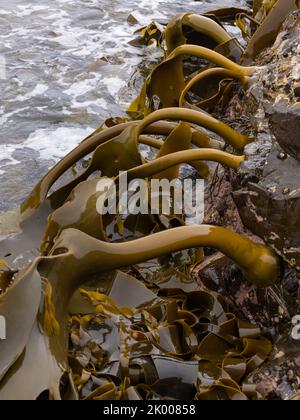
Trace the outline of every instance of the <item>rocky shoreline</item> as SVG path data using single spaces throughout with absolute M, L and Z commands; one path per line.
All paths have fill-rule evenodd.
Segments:
M 252 80 L 248 92 L 238 91 L 227 107 L 225 119 L 251 133 L 256 140 L 244 149 L 247 159 L 237 174 L 221 171 L 209 192 L 206 219 L 206 223 L 222 223 L 248 235 L 262 240 L 270 246 L 283 258 L 282 275 L 282 284 L 275 290 L 261 290 L 243 281 L 235 267 L 227 258 L 220 254 L 216 254 L 196 268 L 194 275 L 200 284 L 223 295 L 229 304 L 243 319 L 258 324 L 264 332 L 271 335 L 276 345 L 270 363 L 249 377 L 249 382 L 257 384 L 257 390 L 266 399 L 291 399 L 299 391 L 300 375 L 300 342 L 291 340 L 292 321 L 294 316 L 299 314 L 300 300 L 300 159 L 299 151 L 300 131 L 300 106 L 294 106 L 299 100 L 300 74 L 300 11 L 292 14 L 287 18 L 273 47 L 265 50 L 256 58 L 256 64 L 259 68 Z

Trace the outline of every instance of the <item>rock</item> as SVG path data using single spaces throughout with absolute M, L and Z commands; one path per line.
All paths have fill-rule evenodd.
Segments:
M 288 17 L 273 47 L 264 51 L 258 58 L 256 65 L 260 66 L 248 90 L 244 95 L 240 92 L 231 100 L 226 113 L 227 122 L 232 126 L 238 126 L 253 136 L 254 141 L 245 148 L 246 160 L 236 176 L 227 171 L 222 177 L 218 177 L 206 199 L 207 203 L 206 221 L 215 224 L 224 224 L 246 235 L 252 234 L 260 238 L 271 247 L 283 258 L 281 283 L 266 289 L 259 289 L 245 281 L 238 268 L 221 254 L 214 254 L 195 268 L 195 275 L 199 284 L 221 294 L 228 306 L 239 318 L 258 325 L 265 336 L 271 339 L 274 349 L 267 363 L 246 379 L 247 384 L 254 385 L 263 398 L 269 400 L 299 400 L 300 380 L 300 342 L 293 339 L 293 320 L 295 315 L 299 314 L 300 280 L 300 130 L 300 107 L 291 106 L 299 102 L 300 70 L 300 10 Z M 233 197 L 233 204 L 229 197 Z
M 195 268 L 194 274 L 196 277 L 198 283 L 203 287 L 208 289 L 212 291 L 218 292 L 222 286 L 225 278 L 229 278 L 229 273 L 231 272 L 233 264 L 226 256 L 218 252 L 208 257 Z
M 277 141 L 286 153 L 290 154 L 291 156 L 300 161 L 300 106 L 288 108 L 281 106 L 279 106 L 274 108 L 274 109 L 269 117 L 270 126 L 271 130 L 275 137 Z
M 197 265 L 193 271 L 193 275 L 200 287 L 209 289 L 220 294 L 229 308 L 229 312 L 235 313 L 238 318 L 257 325 L 261 328 L 262 333 L 264 334 L 275 343 L 281 343 L 280 348 L 284 349 L 293 347 L 298 348 L 298 343 L 292 343 L 287 340 L 291 337 L 292 325 L 292 319 L 294 315 L 298 314 L 299 307 L 298 294 L 300 290 L 299 284 L 299 280 L 290 269 L 286 269 L 283 275 L 283 283 L 281 288 L 276 286 L 265 289 L 258 288 L 244 278 L 239 268 L 231 261 L 221 253 L 215 253 Z
M 233 193 L 233 196 L 241 217 L 245 226 L 258 236 L 262 238 L 270 245 L 294 268 L 300 269 L 300 169 L 300 163 L 288 155 L 285 160 L 279 160 L 283 150 L 278 146 L 274 146 L 266 159 L 264 168 L 262 172 L 261 178 L 257 183 L 248 181 L 245 187 Z
M 139 22 L 136 17 L 132 14 L 130 14 L 127 19 L 127 22 L 131 25 L 133 26 L 139 23 Z
M 299 160 L 300 140 L 300 106 L 292 107 L 298 100 L 298 90 L 300 83 L 300 10 L 288 16 L 273 47 L 264 51 L 257 59 L 258 70 L 251 83 L 250 87 L 242 99 L 234 98 L 228 109 L 228 118 L 243 126 L 246 131 L 252 130 L 255 141 L 248 145 L 245 150 L 246 160 L 238 175 L 238 180 L 234 186 L 233 197 L 243 223 L 250 231 L 261 238 L 275 250 L 292 267 L 300 271 L 300 164 Z
M 108 63 L 108 59 L 104 57 L 103 58 L 99 58 L 94 61 L 88 65 L 88 72 L 96 72 L 102 67 Z
M 244 233 L 245 230 L 232 196 L 231 194 L 232 190 L 232 186 L 236 181 L 236 175 L 234 171 L 230 171 L 224 170 L 221 166 L 217 166 L 214 172 L 213 181 L 205 191 L 205 212 L 204 223 L 207 224 L 218 225 L 232 229 L 239 233 Z
M 293 338 L 294 316 L 299 313 L 300 277 L 293 270 L 286 268 L 283 274 L 282 286 L 265 289 L 259 289 L 245 280 L 237 266 L 221 253 L 215 253 L 207 258 L 194 269 L 193 274 L 200 286 L 219 293 L 227 305 L 229 312 L 233 312 L 241 319 L 259 326 L 263 334 L 273 342 L 274 347 L 267 363 L 262 366 L 246 378 L 245 384 L 255 386 L 255 390 L 266 400 L 298 400 L 300 387 L 300 341 Z
M 265 400 L 289 400 L 295 398 L 295 397 L 299 391 L 300 375 L 300 352 L 295 352 L 294 354 L 284 355 L 265 365 L 249 377 L 246 382 L 250 384 L 256 384 L 256 390 Z

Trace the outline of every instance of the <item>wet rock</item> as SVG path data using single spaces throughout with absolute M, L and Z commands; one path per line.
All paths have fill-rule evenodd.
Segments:
M 228 171 L 219 166 L 215 170 L 213 179 L 209 186 L 205 192 L 205 212 L 204 223 L 207 224 L 218 225 L 230 228 L 240 233 L 244 233 L 245 229 L 242 222 L 232 196 L 231 194 L 232 190 L 232 186 L 236 181 L 236 175 L 234 171 Z
M 274 146 L 267 158 L 262 173 L 261 178 L 257 183 L 248 181 L 245 187 L 234 192 L 233 196 L 241 217 L 245 226 L 258 236 L 262 238 L 269 244 L 294 268 L 300 269 L 300 220 L 299 216 L 300 212 L 300 166 L 299 162 L 289 156 L 283 160 L 278 159 L 282 152 L 279 146 Z
M 271 130 L 275 137 L 277 141 L 286 153 L 290 154 L 291 156 L 300 161 L 300 106 L 288 108 L 281 106 L 277 106 L 273 111 L 269 117 L 270 125 Z
M 97 59 L 93 62 L 88 65 L 88 72 L 94 72 L 99 71 L 99 69 L 106 65 L 108 61 L 108 59 L 104 57 L 103 58 L 99 58 Z
M 228 112 L 229 116 L 242 124 L 248 133 L 250 126 L 255 140 L 245 148 L 247 160 L 239 172 L 239 178 L 234 188 L 233 197 L 243 223 L 248 229 L 275 249 L 291 267 L 300 270 L 300 164 L 299 160 L 300 142 L 300 107 L 292 107 L 297 101 L 297 91 L 300 79 L 300 12 L 295 12 L 288 17 L 273 47 L 264 51 L 257 60 L 257 65 L 261 66 L 254 78 L 248 91 L 236 107 L 237 97 L 233 100 Z
M 241 319 L 259 326 L 264 334 L 282 349 L 290 348 L 294 345 L 297 350 L 298 343 L 289 343 L 292 327 L 292 318 L 297 313 L 299 307 L 298 294 L 300 290 L 298 277 L 288 268 L 283 276 L 283 286 L 276 286 L 265 289 L 258 288 L 244 278 L 239 268 L 231 261 L 221 253 L 216 253 L 208 257 L 194 269 L 193 276 L 200 286 L 219 293 L 223 298 L 228 306 L 228 311 L 234 313 Z
M 218 292 L 223 282 L 223 278 L 228 276 L 225 271 L 231 270 L 232 263 L 230 261 L 226 256 L 221 253 L 216 253 L 204 259 L 202 263 L 198 265 L 194 273 L 196 276 L 198 283 L 202 283 L 200 285 L 212 291 Z
M 130 14 L 127 19 L 127 21 L 129 24 L 134 26 L 135 25 L 139 23 L 138 19 L 132 14 Z
M 265 365 L 257 371 L 255 372 L 248 378 L 247 383 L 256 385 L 256 389 L 263 398 L 267 400 L 289 400 L 294 398 L 299 393 L 300 385 L 300 352 L 289 355 L 285 355 L 276 359 L 268 364 Z

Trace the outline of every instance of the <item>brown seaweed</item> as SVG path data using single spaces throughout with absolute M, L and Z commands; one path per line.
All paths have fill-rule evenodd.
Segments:
M 128 109 L 129 112 L 137 112 L 148 113 L 147 109 L 153 110 L 155 108 L 153 105 L 154 98 L 158 98 L 162 107 L 171 107 L 178 106 L 180 96 L 185 87 L 185 81 L 183 72 L 182 61 L 182 56 L 192 56 L 204 59 L 222 68 L 232 71 L 245 77 L 250 76 L 256 71 L 256 68 L 250 67 L 244 67 L 236 63 L 217 52 L 204 47 L 192 45 L 182 45 L 175 48 L 167 57 L 163 62 L 156 67 L 147 80 L 141 94 Z M 145 106 L 146 99 L 148 97 L 149 105 Z
M 49 191 L 52 186 L 59 178 L 62 175 L 82 158 L 92 152 L 99 146 L 121 134 L 124 130 L 134 124 L 134 122 L 127 123 L 122 123 L 108 128 L 99 132 L 97 131 L 86 139 L 76 148 L 54 166 L 40 181 L 26 200 L 21 207 L 23 221 L 37 210 L 46 198 Z M 192 129 L 192 143 L 199 147 L 219 147 L 218 142 L 210 139 L 206 134 L 198 130 Z M 156 134 L 169 135 L 175 127 L 174 125 L 167 122 L 159 122 L 146 127 L 143 133 L 152 134 Z
M 78 286 L 95 274 L 112 270 L 116 268 L 133 264 L 181 249 L 204 245 L 216 247 L 224 252 L 240 264 L 245 275 L 252 281 L 264 286 L 277 280 L 278 275 L 276 258 L 268 248 L 261 245 L 256 245 L 248 239 L 222 228 L 205 226 L 179 228 L 153 235 L 147 238 L 120 244 L 112 244 L 99 241 L 79 231 L 68 229 L 63 231 L 52 250 L 52 256 L 45 258 L 40 258 L 24 273 L 17 278 L 9 293 L 13 293 L 17 288 L 18 284 L 27 284 L 28 279 L 38 284 L 36 266 L 42 277 L 49 279 L 53 299 L 52 320 L 59 320 L 60 330 L 48 337 L 39 331 L 38 320 L 34 321 L 35 327 L 30 323 L 27 328 L 22 330 L 22 334 L 28 337 L 32 328 L 32 332 L 28 342 L 25 358 L 19 365 L 8 350 L 9 363 L 4 363 L 5 359 L 1 358 L 1 368 L 5 372 L 9 369 L 6 379 L 0 386 L 0 397 L 9 396 L 11 392 L 38 397 L 37 393 L 44 391 L 36 381 L 34 373 L 28 374 L 26 370 L 30 369 L 32 357 L 35 361 L 35 366 L 42 366 L 44 373 L 40 378 L 42 383 L 50 389 L 53 396 L 59 397 L 58 384 L 59 379 L 66 367 L 66 354 L 67 312 L 68 302 Z M 1 354 L 7 354 L 5 346 L 11 345 L 12 341 L 8 340 L 6 345 L 0 342 Z M 14 309 L 10 306 L 0 308 L 6 316 L 9 311 Z M 38 289 L 31 297 L 39 300 L 40 294 Z M 41 345 L 45 346 L 45 353 L 40 352 Z M 26 310 L 22 301 L 19 310 Z M 19 352 L 22 351 L 23 338 L 20 343 Z M 49 359 L 54 357 L 56 361 L 53 365 Z M 9 295 L 5 295 L 4 303 L 8 301 Z M 28 387 L 24 386 L 25 374 Z M 33 313 L 39 309 L 32 307 Z M 14 321 L 11 326 L 14 332 Z M 249 350 L 245 350 L 245 354 L 249 354 Z M 34 383 L 29 382 L 31 377 Z M 247 342 L 246 348 L 251 344 Z M 64 254 L 55 255 L 61 252 Z
M 211 68 L 213 69 L 208 69 L 201 72 L 196 76 L 189 81 L 182 92 L 179 101 L 179 105 L 181 108 L 184 104 L 185 98 L 187 94 L 193 87 L 201 82 L 205 81 L 206 82 L 205 78 L 212 77 L 216 78 L 220 77 L 221 81 L 225 79 L 229 79 L 233 80 L 236 79 L 240 81 L 247 88 L 249 81 L 249 77 L 233 71 L 222 68 Z M 201 101 L 198 105 L 201 109 Z M 221 92 L 220 91 L 220 84 L 219 89 L 217 93 Z
M 208 17 L 189 13 L 187 13 L 174 18 L 170 21 L 166 28 L 164 36 L 166 41 L 166 50 L 167 57 L 178 47 L 187 43 L 188 39 L 185 37 L 183 27 L 185 25 L 194 30 L 198 34 L 202 34 L 206 36 L 215 42 L 215 46 L 219 44 L 225 43 L 231 40 L 230 35 L 216 22 Z M 197 45 L 201 45 L 201 40 L 197 39 Z
M 197 125 L 217 134 L 236 150 L 241 151 L 252 140 L 205 112 L 181 108 L 189 91 L 208 77 L 213 77 L 216 89 L 213 95 L 200 94 L 199 106 L 208 106 L 218 100 L 225 102 L 234 80 L 238 80 L 247 88 L 251 76 L 257 68 L 238 65 L 240 47 L 216 21 L 216 17 L 232 19 L 245 11 L 233 8 L 213 12 L 210 17 L 187 14 L 177 17 L 169 23 L 164 34 L 167 47 L 166 59 L 156 67 L 146 82 L 140 97 L 130 109 L 146 115 L 144 119 L 133 121 L 118 118 L 109 120 L 84 141 L 44 176 L 23 205 L 23 240 L 11 238 L 11 245 L 23 258 L 25 238 L 35 236 L 31 242 L 35 248 L 48 216 L 48 222 L 40 247 L 41 255 L 17 273 L 0 262 L 0 313 L 7 319 L 7 340 L 0 340 L 0 399 L 36 399 L 48 393 L 49 399 L 84 399 L 89 400 L 152 399 L 239 400 L 258 399 L 257 391 L 245 379 L 265 362 L 273 347 L 256 325 L 246 323 L 229 313 L 222 297 L 197 285 L 191 277 L 191 267 L 205 258 L 205 250 L 215 248 L 237 264 L 245 280 L 264 288 L 275 285 L 280 277 L 280 263 L 275 253 L 268 247 L 223 227 L 207 225 L 186 226 L 181 217 L 157 215 L 104 216 L 98 213 L 96 204 L 102 192 L 97 189 L 98 182 L 119 182 L 119 172 L 126 173 L 128 179 L 155 177 L 173 179 L 179 175 L 179 166 L 184 163 L 192 164 L 202 176 L 207 175 L 207 167 L 203 161 L 213 161 L 237 170 L 246 158 L 221 151 L 221 143 L 212 139 L 203 131 L 192 126 Z M 262 47 L 261 37 L 270 19 L 272 34 L 265 40 L 270 41 L 278 27 L 282 14 L 296 5 L 295 0 L 285 5 L 279 0 L 273 8 L 263 10 L 267 16 L 250 42 L 247 53 L 251 50 L 254 57 Z M 188 54 L 219 66 L 202 70 L 186 83 L 182 58 Z M 88 166 L 70 182 L 48 195 L 52 186 L 69 168 L 91 153 Z M 147 162 L 139 152 L 140 142 L 158 150 L 155 160 Z M 162 48 L 162 32 L 149 25 L 143 34 L 148 43 L 154 38 Z M 259 0 L 254 6 L 257 14 L 265 5 Z M 32 228 L 35 220 L 39 226 L 37 235 Z M 167 136 L 164 141 L 150 135 Z M 185 44 L 194 39 L 197 45 Z M 205 47 L 212 44 L 215 51 Z
M 263 22 L 259 27 L 249 42 L 244 54 L 243 61 L 244 64 L 247 65 L 251 64 L 262 50 L 267 47 L 271 46 L 275 40 L 284 21 L 288 15 L 291 12 L 299 9 L 300 5 L 299 0 L 277 0 L 273 7 L 269 11 L 269 12 Z
M 60 207 L 48 217 L 48 224 L 43 242 L 41 248 L 41 253 L 46 253 L 46 251 L 53 243 L 54 238 L 64 229 L 69 228 L 76 228 L 98 239 L 106 240 L 107 236 L 104 227 L 103 216 L 97 212 L 96 207 L 97 201 L 102 193 L 97 187 L 100 181 L 98 178 L 79 183 L 72 191 L 65 204 Z M 166 173 L 169 169 L 176 168 L 183 163 L 190 163 L 202 160 L 208 160 L 215 161 L 233 169 L 237 169 L 244 160 L 244 156 L 235 156 L 219 150 L 203 149 L 199 150 L 192 150 L 173 153 L 160 157 L 155 160 L 133 168 L 127 171 L 128 180 L 138 178 L 146 178 Z M 105 183 L 108 183 L 109 179 L 104 178 Z

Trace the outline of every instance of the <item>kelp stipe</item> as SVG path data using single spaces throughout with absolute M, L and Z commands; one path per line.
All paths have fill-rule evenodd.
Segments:
M 185 163 L 191 163 L 200 160 L 213 161 L 221 164 L 229 168 L 238 169 L 245 159 L 245 156 L 237 156 L 219 150 L 205 149 L 199 150 L 188 150 L 174 153 L 158 158 L 155 160 L 144 164 L 138 167 L 128 170 L 127 174 L 130 179 L 151 177 L 172 167 Z
M 176 48 L 161 65 L 169 61 L 173 60 L 177 57 L 184 56 L 184 55 L 197 57 L 208 61 L 216 65 L 240 74 L 244 76 L 251 76 L 257 71 L 256 67 L 245 67 L 238 64 L 230 60 L 217 52 L 204 47 L 197 46 L 191 45 L 185 45 Z
M 126 129 L 136 123 L 134 122 L 130 122 L 126 123 L 122 123 L 99 132 L 95 132 L 81 143 L 66 156 L 57 163 L 38 183 L 25 201 L 21 206 L 22 220 L 26 219 L 35 212 L 46 198 L 49 191 L 53 184 L 69 169 L 81 159 L 94 151 L 97 147 L 121 134 Z M 199 147 L 205 147 L 220 148 L 220 143 L 217 141 L 209 138 L 205 133 L 198 130 L 192 129 L 192 143 Z M 143 133 L 148 134 L 169 135 L 176 126 L 167 122 L 159 122 L 146 127 Z
M 63 270 L 63 266 L 68 267 L 73 266 L 68 281 L 74 282 L 74 287 L 78 286 L 87 275 L 101 271 L 109 271 L 135 264 L 185 249 L 201 247 L 211 247 L 219 250 L 239 265 L 247 279 L 260 287 L 265 287 L 277 283 L 279 276 L 279 265 L 277 257 L 271 249 L 263 245 L 255 243 L 246 237 L 225 228 L 214 226 L 204 225 L 198 226 L 194 226 L 177 228 L 151 235 L 151 236 L 123 243 L 116 244 L 98 241 L 79 231 L 72 229 L 65 230 L 57 240 L 50 253 L 55 255 L 61 250 L 66 250 L 67 254 L 57 255 L 57 261 L 58 265 L 56 269 Z M 51 260 L 45 259 L 45 263 L 51 271 Z
M 237 150 L 243 150 L 245 146 L 252 141 L 248 136 L 244 135 L 229 127 L 229 126 L 206 113 L 198 111 L 191 110 L 184 108 L 167 108 L 153 112 L 142 121 L 137 129 L 140 134 L 148 125 L 150 125 L 157 121 L 165 119 L 179 120 L 199 125 L 218 134 L 222 137 L 232 146 Z

